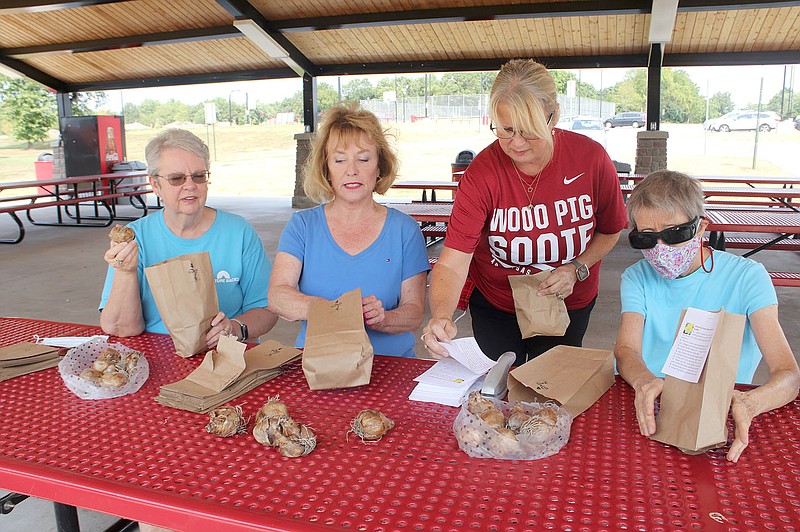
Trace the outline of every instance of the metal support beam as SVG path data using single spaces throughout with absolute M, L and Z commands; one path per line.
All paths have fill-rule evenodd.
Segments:
M 22 61 L 3 55 L 0 50 L 0 63 L 4 65 L 8 68 L 24 76 L 45 86 L 57 91 L 64 90 L 65 85 L 62 81 L 40 70 L 33 67 Z
M 303 79 L 303 98 L 304 128 L 307 133 L 316 131 L 318 111 L 317 86 L 317 82 L 316 78 L 308 74 L 304 74 Z
M 661 70 L 663 58 L 663 49 L 661 43 L 651 43 L 647 73 L 647 88 L 646 109 L 647 131 L 656 131 L 660 130 L 661 74 Z
M 62 92 L 56 93 L 56 98 L 58 118 L 58 129 L 59 133 L 63 132 L 63 119 L 72 116 L 71 98 L 70 93 Z

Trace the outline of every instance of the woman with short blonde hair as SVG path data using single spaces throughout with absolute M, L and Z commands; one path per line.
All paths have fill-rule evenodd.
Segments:
M 318 134 L 313 139 L 310 159 L 306 169 L 304 186 L 308 196 L 324 203 L 317 207 L 295 213 L 281 235 L 270 283 L 269 296 L 270 308 L 284 319 L 303 322 L 295 345 L 303 348 L 310 303 L 315 299 L 332 300 L 358 287 L 362 294 L 362 313 L 375 354 L 413 357 L 415 338 L 411 331 L 416 331 L 423 319 L 427 272 L 430 269 L 424 239 L 416 222 L 405 214 L 377 203 L 373 196 L 387 191 L 397 176 L 397 159 L 376 116 L 354 104 L 339 104 L 327 111 Z

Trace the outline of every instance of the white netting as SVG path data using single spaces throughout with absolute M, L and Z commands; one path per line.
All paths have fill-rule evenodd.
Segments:
M 95 339 L 70 349 L 65 357 L 60 362 L 58 368 L 67 388 L 81 398 L 90 400 L 114 398 L 133 393 L 139 390 L 149 376 L 149 365 L 143 354 L 139 359 L 135 369 L 130 374 L 127 383 L 122 386 L 114 387 L 104 384 L 97 385 L 80 377 L 81 372 L 91 368 L 101 351 L 108 347 L 116 349 L 123 357 L 135 351 L 119 343 L 111 343 L 103 339 Z
M 533 435 L 523 434 L 516 434 L 515 438 L 511 438 L 498 432 L 478 416 L 470 413 L 466 399 L 454 421 L 453 429 L 460 449 L 471 457 L 486 458 L 528 460 L 540 459 L 557 453 L 568 441 L 571 427 L 572 417 L 565 409 L 552 402 L 542 403 L 520 403 L 526 416 L 535 416 L 546 408 L 556 412 L 556 423 Z M 513 404 L 496 399 L 489 399 L 507 419 Z

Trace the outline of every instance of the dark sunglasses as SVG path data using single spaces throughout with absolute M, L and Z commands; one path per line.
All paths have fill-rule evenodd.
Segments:
M 643 232 L 634 229 L 628 233 L 628 239 L 632 248 L 637 249 L 649 249 L 655 247 L 659 239 L 665 243 L 671 245 L 679 244 L 687 241 L 693 238 L 696 234 L 699 223 L 700 217 L 696 217 L 687 223 L 668 228 L 658 232 L 647 231 Z

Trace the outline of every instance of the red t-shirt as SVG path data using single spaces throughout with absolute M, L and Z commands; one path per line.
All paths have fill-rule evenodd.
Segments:
M 466 170 L 460 182 L 444 245 L 466 253 L 474 253 L 469 274 L 480 291 L 494 307 L 510 313 L 515 312 L 511 287 L 507 279 L 509 275 L 537 273 L 540 269 L 535 266 L 542 263 L 554 267 L 569 263 L 584 251 L 596 231 L 606 234 L 615 234 L 627 226 L 626 212 L 615 167 L 602 146 L 589 138 L 566 130 L 556 129 L 553 158 L 541 173 L 539 183 L 532 198 L 533 209 L 529 208 L 529 200 L 509 157 L 502 150 L 497 140 L 478 154 Z M 598 293 L 600 261 L 591 267 L 589 279 L 575 284 L 573 293 L 565 301 L 567 309 L 585 308 Z M 523 180 L 530 184 L 536 177 L 520 172 Z

